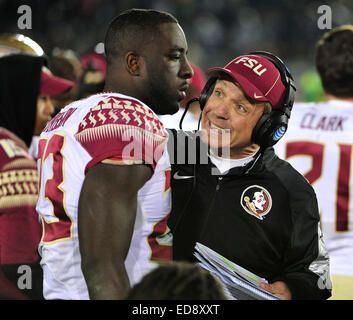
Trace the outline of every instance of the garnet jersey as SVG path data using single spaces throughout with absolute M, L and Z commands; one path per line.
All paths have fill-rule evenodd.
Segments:
M 353 276 L 353 200 L 352 196 L 353 188 L 352 164 L 353 158 L 352 148 L 353 144 L 353 103 L 335 100 L 321 103 L 295 103 L 288 130 L 282 139 L 275 146 L 276 153 L 281 157 L 287 160 L 308 179 L 313 186 L 317 194 L 321 217 L 322 229 L 325 243 L 329 252 L 331 274 Z
M 41 235 L 41 228 L 35 208 L 38 192 L 38 175 L 36 167 L 36 163 L 28 153 L 26 144 L 12 133 L 4 128 L 0 128 L 0 295 L 2 299 L 19 299 L 26 298 L 22 292 L 2 274 L 1 267 L 12 265 L 32 264 L 39 261 L 38 246 Z M 37 281 L 35 278 L 31 281 Z
M 115 164 L 150 164 L 153 170 L 153 175 L 138 192 L 136 221 L 129 251 L 125 263 L 131 286 L 133 285 L 155 266 L 158 260 L 171 260 L 171 243 L 166 223 L 171 205 L 169 188 L 170 184 L 170 173 L 167 150 L 164 150 L 168 136 L 157 116 L 143 103 L 131 97 L 112 93 L 104 93 L 94 95 L 66 106 L 47 126 L 42 132 L 38 147 L 38 168 L 40 172 L 40 191 L 37 210 L 42 219 L 43 234 L 40 246 L 41 262 L 44 272 L 44 295 L 46 299 L 89 299 L 88 292 L 81 268 L 77 222 L 78 204 L 81 188 L 87 171 L 99 162 Z

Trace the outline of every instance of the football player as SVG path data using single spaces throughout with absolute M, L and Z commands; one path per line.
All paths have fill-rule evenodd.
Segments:
M 132 9 L 122 13 L 111 22 L 106 35 L 105 46 L 107 61 L 107 71 L 104 92 L 76 101 L 62 109 L 43 131 L 39 144 L 40 192 L 37 209 L 42 218 L 44 231 L 40 246 L 41 262 L 44 272 L 44 295 L 46 299 L 119 299 L 125 297 L 131 285 L 136 283 L 147 273 L 157 266 L 156 262 L 171 259 L 171 246 L 166 220 L 170 210 L 170 171 L 164 146 L 168 136 L 156 114 L 173 114 L 179 109 L 179 101 L 184 100 L 192 72 L 186 56 L 188 48 L 184 33 L 174 16 L 154 10 Z
M 285 136 L 275 147 L 276 153 L 287 160 L 310 181 L 316 192 L 320 209 L 322 229 L 325 243 L 330 254 L 330 267 L 332 279 L 332 299 L 353 299 L 353 206 L 351 194 L 353 189 L 352 168 L 353 103 L 353 25 L 343 25 L 325 33 L 318 43 L 316 50 L 316 65 L 328 101 L 315 103 L 296 103 L 291 118 L 291 124 Z

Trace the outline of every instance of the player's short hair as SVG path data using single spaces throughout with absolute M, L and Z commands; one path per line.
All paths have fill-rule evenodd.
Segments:
M 160 264 L 160 266 L 149 273 L 137 284 L 132 288 L 126 300 L 225 300 L 227 299 L 219 280 L 197 264 L 193 264 L 185 262 L 178 262 L 174 261 L 168 263 Z
M 175 17 L 168 13 L 150 9 L 129 9 L 116 16 L 110 23 L 105 38 L 105 51 L 108 63 L 111 63 L 114 57 L 121 56 L 128 50 L 139 50 L 143 45 L 145 43 L 150 40 L 150 36 L 155 33 L 159 25 L 167 23 L 178 23 L 178 21 Z
M 335 28 L 328 32 L 326 32 L 317 44 L 316 51 L 316 66 L 321 78 L 323 87 L 326 93 L 339 97 L 353 97 L 353 25 L 342 25 L 342 26 Z

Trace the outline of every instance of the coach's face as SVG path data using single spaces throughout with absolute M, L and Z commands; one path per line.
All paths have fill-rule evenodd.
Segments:
M 253 152 L 254 145 L 251 139 L 253 129 L 263 113 L 264 109 L 264 103 L 252 104 L 246 97 L 243 91 L 238 84 L 232 81 L 224 80 L 217 80 L 214 90 L 207 102 L 202 114 L 202 140 L 210 145 L 211 149 L 218 149 L 230 146 L 230 157 L 236 159 L 246 157 Z
M 187 50 L 187 43 L 184 33 L 179 24 L 173 23 L 167 23 L 159 26 L 152 41 L 146 46 L 145 55 L 146 67 L 145 84 L 147 99 L 147 104 L 158 114 L 172 114 L 177 112 L 179 108 L 179 102 L 185 98 L 188 87 L 189 81 L 193 75 L 193 71 L 186 56 Z

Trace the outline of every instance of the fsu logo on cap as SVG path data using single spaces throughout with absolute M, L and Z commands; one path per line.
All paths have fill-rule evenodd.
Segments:
M 263 217 L 271 210 L 272 204 L 272 200 L 271 196 L 268 191 L 264 188 L 260 186 L 256 185 L 252 185 L 245 189 L 242 194 L 241 199 L 241 204 L 245 211 L 250 214 L 263 221 Z

